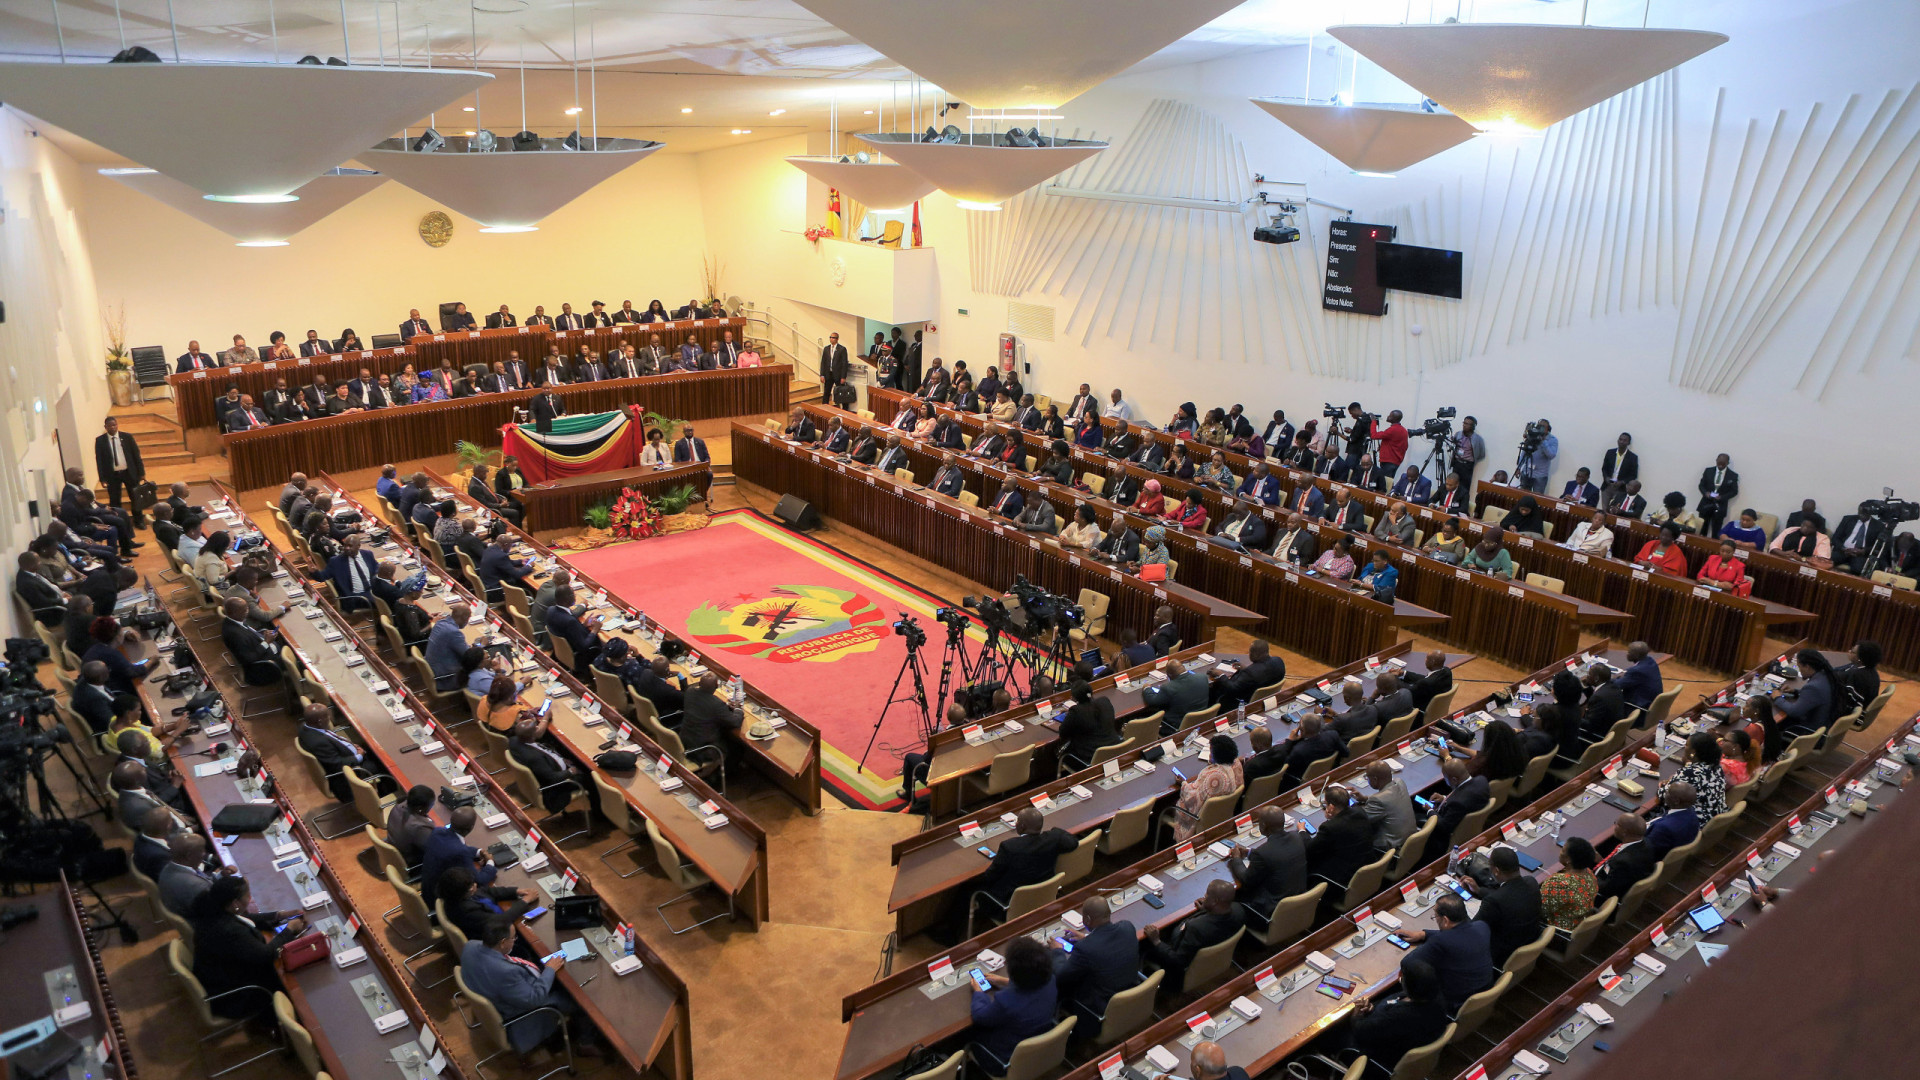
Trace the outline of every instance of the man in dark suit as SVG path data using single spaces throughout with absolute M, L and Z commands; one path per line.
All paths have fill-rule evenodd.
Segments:
M 1587 507 L 1599 507 L 1600 489 L 1590 481 L 1590 470 L 1581 466 L 1576 472 L 1575 477 L 1566 483 L 1560 498 L 1564 501 Z
M 306 358 L 327 355 L 331 350 L 331 341 L 319 337 L 317 330 L 310 329 L 305 340 L 300 344 L 300 356 Z
M 1739 474 L 1729 468 L 1731 458 L 1723 453 L 1718 455 L 1714 466 L 1703 470 L 1698 486 L 1701 498 L 1695 509 L 1702 519 L 1701 536 L 1718 537 L 1720 526 L 1724 523 L 1732 499 L 1739 494 Z
M 1243 923 L 1234 902 L 1235 886 L 1230 880 L 1216 879 L 1209 884 L 1203 897 L 1196 905 L 1193 913 L 1163 934 L 1157 926 L 1149 925 L 1144 930 L 1145 953 L 1148 962 L 1168 972 L 1163 986 L 1176 990 L 1183 990 L 1186 971 L 1201 950 L 1225 942 L 1241 929 Z
M 1262 460 L 1256 462 L 1250 472 L 1237 488 L 1237 495 L 1256 500 L 1266 506 L 1270 507 L 1279 505 L 1282 490 L 1279 478 L 1272 475 L 1266 462 Z
M 1143 693 L 1143 707 L 1149 711 L 1165 711 L 1160 727 L 1161 735 L 1168 735 L 1182 727 L 1188 714 L 1203 710 L 1208 706 L 1209 686 L 1207 677 L 1199 671 L 1188 671 L 1183 663 L 1169 658 L 1162 665 L 1161 670 L 1168 678 L 1149 688 Z
M 414 336 L 430 334 L 434 332 L 429 323 L 421 317 L 419 309 L 410 309 L 408 319 L 399 325 L 399 335 L 403 342 Z
M 661 724 L 676 729 L 681 725 L 686 688 L 685 678 L 674 673 L 668 660 L 661 656 L 655 656 L 651 661 L 630 672 L 623 671 L 623 676 L 634 691 L 652 703 Z
M 503 362 L 496 361 L 492 366 L 491 371 L 481 379 L 479 388 L 482 393 L 501 393 L 515 389 L 511 377 L 507 372 Z
M 1285 681 L 1286 667 L 1284 660 L 1271 655 L 1270 645 L 1265 639 L 1255 638 L 1249 648 L 1247 662 L 1238 666 L 1232 675 L 1214 682 L 1210 689 L 1210 700 L 1221 705 L 1222 710 L 1232 709 L 1243 703 L 1250 702 L 1255 691 Z
M 1578 725 L 1568 725 L 1568 734 L 1563 734 L 1562 757 L 1576 761 L 1587 746 L 1605 737 L 1612 727 L 1627 715 L 1628 708 L 1618 686 L 1613 684 L 1611 670 L 1605 663 L 1595 663 L 1589 669 L 1583 681 L 1587 689 L 1587 695 Z
M 470 331 L 476 329 L 476 319 L 467 309 L 466 304 L 457 302 L 452 313 L 446 317 L 446 329 L 450 332 Z
M 1284 743 L 1287 765 L 1281 784 L 1282 789 L 1298 784 L 1312 764 L 1331 755 L 1336 757 L 1344 749 L 1344 742 L 1336 731 L 1319 716 L 1310 714 L 1303 717 Z
M 185 373 L 191 371 L 209 369 L 219 365 L 214 357 L 202 351 L 198 340 L 193 340 L 188 343 L 187 351 L 176 359 L 176 373 Z
M 276 424 L 288 423 L 309 418 L 303 396 L 289 388 L 285 378 L 276 378 L 274 386 L 263 393 L 261 403 L 270 422 Z
M 1140 537 L 1138 532 L 1129 525 L 1111 530 L 1094 551 L 1102 558 L 1117 563 L 1137 563 L 1140 555 Z M 1135 642 L 1147 654 L 1137 662 L 1144 662 L 1155 655 L 1151 645 L 1144 642 Z M 1122 632 L 1130 634 L 1131 630 Z
M 1274 909 L 1281 900 L 1305 892 L 1310 885 L 1305 841 L 1300 833 L 1287 827 L 1285 814 L 1279 807 L 1268 805 L 1257 809 L 1254 817 L 1265 842 L 1252 849 L 1241 843 L 1234 843 L 1234 853 L 1228 864 L 1230 873 L 1238 886 L 1240 903 L 1263 923 L 1271 920 Z
M 330 706 L 314 703 L 306 706 L 302 714 L 302 725 L 297 734 L 297 744 L 316 758 L 326 773 L 329 790 L 339 802 L 346 803 L 352 801 L 352 792 L 343 774 L 345 770 L 351 769 L 364 778 L 374 781 L 383 794 L 392 789 L 393 781 L 368 763 L 366 751 L 334 729 Z
M 1496 885 L 1491 889 L 1484 889 L 1471 878 L 1467 878 L 1467 887 L 1482 901 L 1474 920 L 1487 924 L 1490 929 L 1490 960 L 1495 967 L 1502 966 L 1516 949 L 1530 944 L 1539 938 L 1543 925 L 1539 882 L 1521 871 L 1516 851 L 1505 845 L 1495 848 L 1489 857 Z
M 1289 497 L 1286 507 L 1289 511 L 1299 513 L 1310 519 L 1319 519 L 1325 515 L 1326 503 L 1325 495 L 1315 483 L 1303 482 Z
M 1119 424 L 1113 430 L 1113 434 L 1107 437 L 1103 450 L 1111 457 L 1121 460 L 1131 460 L 1140 448 L 1141 438 L 1129 425 Z
M 1608 449 L 1603 458 L 1600 485 L 1602 504 L 1610 506 L 1616 497 L 1623 492 L 1627 482 L 1638 480 L 1638 456 L 1630 448 L 1632 441 L 1630 433 L 1622 432 L 1618 438 L 1616 447 Z
M 1174 621 L 1174 611 L 1170 605 L 1162 604 L 1156 608 L 1153 616 L 1154 626 L 1147 639 L 1154 648 L 1157 655 L 1164 657 L 1175 649 L 1183 639 L 1182 631 Z
M 63 624 L 68 596 L 47 576 L 41 557 L 28 550 L 18 555 L 14 587 L 31 612 L 35 622 L 50 629 Z
M 1129 459 L 1131 463 L 1155 472 L 1163 471 L 1166 459 L 1166 448 L 1156 440 L 1146 440 Z
M 620 309 L 611 314 L 612 322 L 616 325 L 638 324 L 642 322 L 642 312 L 634 308 L 631 300 L 624 300 Z
M 565 406 L 557 395 L 550 389 L 544 389 L 532 398 L 529 404 L 529 412 L 535 424 L 536 432 L 542 434 L 551 433 L 554 419 L 566 414 Z
M 70 696 L 70 711 L 84 720 L 95 734 L 104 734 L 109 730 L 118 712 L 113 694 L 108 687 L 109 670 L 104 662 L 96 660 L 83 663 L 80 670 L 80 679 L 76 681 Z
M 626 345 L 608 352 L 606 359 L 608 377 L 612 379 L 624 379 L 637 378 L 648 373 L 642 366 L 631 345 Z
M 681 438 L 675 442 L 673 452 L 674 463 L 707 463 L 711 460 L 704 440 L 696 437 L 694 427 L 691 423 L 683 426 Z
M 1425 506 L 1430 500 L 1432 495 L 1432 481 L 1423 472 L 1410 468 L 1403 471 L 1395 482 L 1391 490 L 1392 497 L 1413 505 Z
M 1464 760 L 1449 756 L 1442 765 L 1442 776 L 1450 791 L 1435 812 L 1437 823 L 1423 854 L 1422 862 L 1431 862 L 1444 857 L 1456 841 L 1465 841 L 1468 837 L 1454 837 L 1462 821 L 1470 815 L 1484 809 L 1491 801 L 1489 781 L 1483 776 L 1470 776 Z
M 673 369 L 672 353 L 665 347 L 659 334 L 650 334 L 648 345 L 640 351 L 639 358 L 643 368 L 653 373 L 665 373 Z
M 1889 525 L 1868 515 L 1868 503 L 1863 502 L 1854 514 L 1843 517 L 1831 536 L 1832 561 L 1835 569 L 1858 576 L 1865 576 L 1874 570 L 1884 568 L 1886 557 L 1891 550 Z
M 1626 659 L 1629 665 L 1613 684 L 1619 691 L 1626 705 L 1631 708 L 1647 709 L 1663 689 L 1663 681 L 1658 663 L 1652 658 L 1650 648 L 1645 641 L 1634 641 L 1628 646 Z
M 1662 798 L 1668 811 L 1648 825 L 1645 842 L 1650 854 L 1656 860 L 1665 858 L 1673 849 L 1690 843 L 1698 837 L 1701 825 L 1695 806 L 1698 795 L 1692 784 L 1684 781 L 1675 781 L 1667 786 Z
M 1002 484 L 998 493 L 987 509 L 995 515 L 1010 519 L 1017 518 L 1025 506 L 1025 493 L 1016 483 L 1009 479 Z
M 956 498 L 965 488 L 965 474 L 959 469 L 952 454 L 943 454 L 942 465 L 934 474 L 926 487 L 936 493 L 951 498 Z
M 541 326 L 552 327 L 554 320 L 546 314 L 543 305 L 536 305 L 534 314 L 527 318 L 526 323 L 527 327 Z
M 507 304 L 501 304 L 497 311 L 488 315 L 485 324 L 488 329 L 510 328 L 519 325 L 516 319 L 511 313 Z
M 541 790 L 542 808 L 549 813 L 557 813 L 565 809 L 578 792 L 588 796 L 591 809 L 597 812 L 599 805 L 598 790 L 589 777 L 586 770 L 556 749 L 548 735 L 549 720 L 528 716 L 516 722 L 510 732 L 508 746 L 509 755 L 532 772 Z
M 1220 521 L 1215 535 L 1228 546 L 1240 551 L 1259 550 L 1264 547 L 1270 538 L 1263 516 L 1244 504 L 1235 504 L 1234 509 Z
M 1341 740 L 1343 758 L 1347 742 L 1376 730 L 1384 723 L 1385 719 L 1376 705 L 1365 700 L 1363 686 L 1348 680 L 1341 685 L 1340 690 L 1345 707 L 1344 711 L 1336 714 L 1322 706 L 1322 717 Z
M 278 645 L 269 642 L 262 634 L 247 623 L 249 605 L 244 599 L 230 598 L 223 602 L 222 612 L 224 616 L 221 631 L 223 641 L 241 667 L 243 681 L 250 686 L 265 686 L 281 681 L 282 673 L 278 660 Z
M 1254 727 L 1249 736 L 1250 750 L 1248 756 L 1242 759 L 1243 777 L 1248 784 L 1255 780 L 1281 772 L 1286 766 L 1288 754 L 1292 747 L 1292 743 L 1284 743 L 1276 747 L 1271 729 L 1264 725 Z M 1124 666 L 1125 660 L 1116 659 L 1115 667 Z
M 562 303 L 562 312 L 552 323 L 553 329 L 571 331 L 586 328 L 586 321 L 584 317 L 573 312 L 570 303 Z
M 1278 532 L 1266 553 L 1283 564 L 1310 565 L 1317 555 L 1317 535 L 1308 523 L 1308 514 L 1296 510 L 1289 515 L 1285 529 Z
M 1485 923 L 1469 920 L 1464 901 L 1455 895 L 1445 894 L 1435 903 L 1434 916 L 1437 929 L 1430 931 L 1412 931 L 1403 937 L 1418 946 L 1407 955 L 1431 965 L 1440 978 L 1443 999 L 1450 1013 L 1456 1012 L 1466 999 L 1491 985 L 1496 976 L 1490 949 L 1491 928 Z
M 1640 494 L 1641 488 L 1640 480 L 1629 481 L 1607 502 L 1607 509 L 1609 513 L 1636 520 L 1646 511 L 1648 504 L 1646 498 Z
M 1094 896 L 1083 902 L 1079 910 L 1085 929 L 1067 931 L 1074 948 L 1069 954 L 1056 943 L 1051 943 L 1058 997 L 1064 1009 L 1082 1017 L 1081 1023 L 1098 1025 L 1113 995 L 1139 984 L 1140 950 L 1136 929 L 1127 921 L 1113 922 L 1111 908 L 1104 897 Z
M 715 345 L 713 353 L 719 368 L 737 368 L 740 354 L 739 345 L 733 339 L 732 330 L 724 330 L 721 341 Z
M 1424 661 L 1425 669 L 1423 673 L 1415 674 L 1409 669 L 1405 679 L 1413 707 L 1425 710 L 1434 698 L 1453 687 L 1453 672 L 1446 662 L 1446 653 L 1442 650 L 1433 650 L 1426 654 Z
M 870 466 L 877 460 L 880 443 L 874 431 L 870 429 L 863 429 L 853 439 L 848 451 L 849 458 L 858 464 Z
M 850 370 L 847 350 L 839 341 L 839 335 L 833 332 L 829 337 L 829 342 L 822 350 L 819 362 L 819 369 L 822 377 L 823 403 L 830 405 L 834 403 L 833 392 L 836 386 L 847 379 Z
M 542 366 L 535 376 L 535 383 L 544 386 L 562 385 L 571 382 L 571 375 L 566 358 L 559 351 L 558 346 L 550 346 L 548 354 L 544 359 Z
M 533 573 L 530 563 L 513 559 L 510 553 L 514 540 L 512 533 L 502 530 L 487 547 L 477 567 L 489 604 L 501 602 L 504 598 L 503 585 L 509 583 L 525 590 L 525 581 Z
M 1370 700 L 1383 724 L 1408 713 L 1414 709 L 1412 692 L 1401 684 L 1400 676 L 1391 670 L 1382 670 L 1376 678 L 1374 693 Z
M 1016 814 L 1013 834 L 1001 843 L 965 903 L 953 905 L 945 930 L 935 935 L 936 939 L 956 942 L 962 939 L 976 909 L 981 915 L 992 915 L 1004 909 L 1017 889 L 1044 881 L 1053 875 L 1057 858 L 1076 849 L 1078 842 L 1072 834 L 1058 828 L 1046 828 L 1043 814 L 1036 807 L 1025 807 Z M 993 903 L 979 904 L 982 896 L 989 898 Z
M 712 747 L 730 753 L 730 748 L 722 742 L 728 733 L 738 731 L 744 722 L 744 713 L 718 696 L 719 679 L 715 672 L 709 671 L 702 675 L 695 687 L 686 691 L 683 696 L 683 719 L 678 729 L 684 746 L 690 753 L 699 747 Z
M 1594 873 L 1600 884 L 1600 890 L 1593 898 L 1595 908 L 1607 902 L 1607 898 L 1624 899 L 1628 890 L 1647 878 L 1659 865 L 1660 859 L 1647 844 L 1647 822 L 1638 814 L 1622 814 L 1613 821 L 1613 837 L 1620 843 Z
M 325 576 L 332 584 L 340 599 L 340 608 L 343 613 L 372 608 L 372 584 L 377 575 L 378 563 L 372 553 L 362 550 L 359 535 L 350 534 L 340 539 L 340 552 L 328 560 Z
M 608 369 L 605 363 L 590 352 L 586 352 L 575 366 L 575 382 L 590 382 L 603 381 L 608 378 Z
M 478 824 L 478 813 L 471 805 L 451 809 L 447 825 L 433 828 L 424 845 L 421 864 L 421 889 L 423 897 L 430 906 L 437 900 L 437 887 L 442 873 L 454 866 L 464 866 L 472 872 L 476 883 L 484 886 L 493 884 L 498 872 L 489 853 L 482 849 L 468 845 L 465 839 Z
M 1082 383 L 1063 415 L 1063 421 L 1069 425 L 1077 423 L 1080 418 L 1090 412 L 1097 415 L 1100 409 L 1099 398 L 1092 394 L 1090 384 Z

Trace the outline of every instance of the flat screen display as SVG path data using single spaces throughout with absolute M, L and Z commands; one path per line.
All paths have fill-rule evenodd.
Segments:
M 1460 299 L 1463 295 L 1463 254 L 1458 251 L 1423 247 L 1380 241 L 1375 244 L 1375 265 L 1378 287 Z

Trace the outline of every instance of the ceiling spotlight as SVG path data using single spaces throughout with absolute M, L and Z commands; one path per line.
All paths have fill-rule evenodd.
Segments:
M 482 129 L 476 133 L 470 131 L 468 149 L 475 152 L 492 152 L 497 148 L 498 140 L 494 133 L 489 130 Z
M 246 248 L 268 248 L 288 246 L 289 242 L 285 240 L 253 240 L 236 242 L 236 246 Z
M 430 127 L 424 130 L 422 135 L 413 140 L 411 150 L 415 152 L 426 153 L 431 153 L 445 146 L 445 139 L 436 131 Z
M 583 111 L 581 106 L 577 106 L 570 107 L 564 110 L 565 115 L 572 116 L 580 114 Z
M 683 114 L 689 114 L 693 112 L 693 109 L 690 107 L 682 107 L 679 111 Z
M 1336 92 L 1332 98 L 1332 103 L 1337 106 L 1344 107 L 1352 106 L 1352 94 L 1345 92 Z
M 855 162 L 862 165 L 869 164 L 872 160 L 871 156 L 868 152 L 863 150 L 857 153 L 854 157 Z
M 777 117 L 783 115 L 787 110 L 783 108 L 771 110 L 768 116 Z
M 562 147 L 567 150 L 578 151 L 582 149 L 582 143 L 579 132 L 575 130 L 566 137 L 562 142 Z
M 869 109 L 863 111 L 863 115 L 873 115 L 874 110 Z
M 523 130 L 514 136 L 512 142 L 514 151 L 538 151 L 543 147 L 540 137 L 531 131 Z
M 202 197 L 209 201 L 246 204 L 273 204 L 299 201 L 299 196 L 292 194 L 224 195 L 207 194 Z
M 471 106 L 466 106 L 468 107 L 463 107 L 462 111 L 465 112 L 471 113 L 476 111 L 475 107 Z

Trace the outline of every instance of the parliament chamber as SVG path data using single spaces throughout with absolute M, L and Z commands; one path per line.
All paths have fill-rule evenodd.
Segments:
M 8 631 L 0 687 L 0 961 L 17 986 L 0 1018 L 0 1076 L 149 1080 L 544 1080 L 560 1074 L 734 1080 L 1507 1080 L 1792 1074 L 1904 1077 L 1913 949 L 1871 911 L 1910 890 L 1920 803 L 1900 797 L 1920 765 L 1920 476 L 1900 434 L 1914 395 L 1917 8 L 1884 0 L 1650 9 L 1490 0 L 1453 14 L 1366 1 L 1335 12 L 1237 0 L 891 5 L 815 0 L 722 10 L 479 4 L 447 14 L 287 0 L 254 23 L 201 4 L 123 0 L 109 9 L 21 4 L 0 34 L 0 273 L 8 373 Z

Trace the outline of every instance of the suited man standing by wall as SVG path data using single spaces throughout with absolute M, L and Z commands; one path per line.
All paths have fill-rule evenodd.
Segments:
M 144 467 L 137 442 L 131 435 L 120 432 L 116 418 L 108 417 L 104 422 L 104 433 L 96 437 L 95 448 L 97 472 L 107 488 L 110 506 L 116 511 L 120 509 L 122 488 L 127 488 L 130 504 L 132 500 L 131 489 L 144 479 Z M 136 527 L 145 526 L 144 515 L 136 504 L 131 509 L 133 522 Z
M 1729 468 L 1731 458 L 1724 453 L 1717 456 L 1715 465 L 1704 470 L 1698 485 L 1701 497 L 1696 509 L 1702 518 L 1701 535 L 1711 538 L 1718 537 L 1720 527 L 1724 523 L 1731 500 L 1739 493 L 1739 474 Z
M 829 337 L 829 342 L 822 350 L 819 365 L 823 388 L 823 404 L 833 405 L 833 393 L 836 386 L 846 380 L 849 373 L 849 360 L 846 348 L 841 344 L 838 333 L 831 333 Z
M 1608 450 L 1604 455 L 1601 472 L 1601 500 L 1597 505 L 1604 507 L 1611 506 L 1614 501 L 1624 490 L 1627 483 L 1638 478 L 1638 454 L 1631 450 L 1632 435 L 1623 431 L 1618 437 L 1616 447 Z

